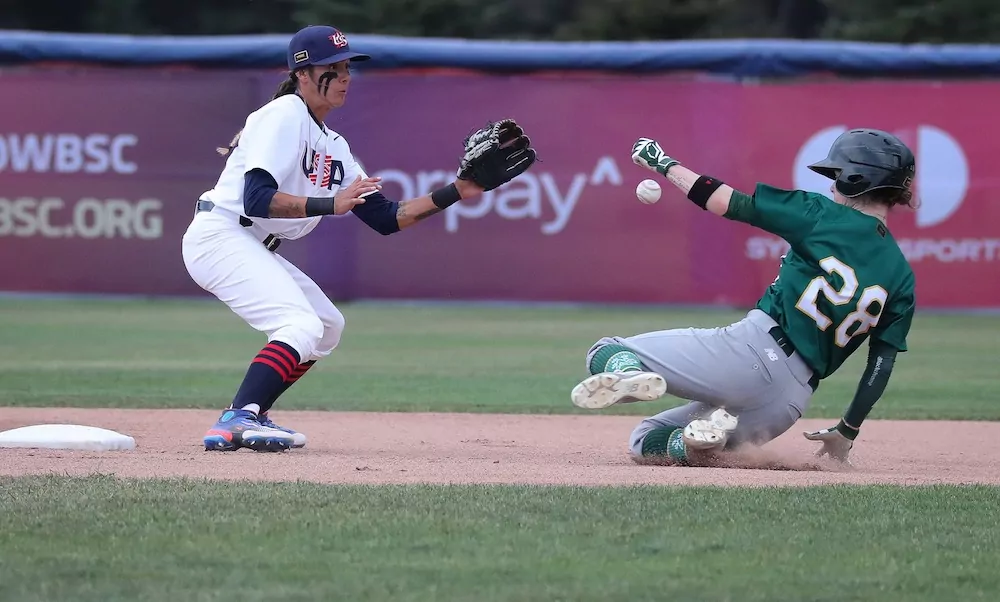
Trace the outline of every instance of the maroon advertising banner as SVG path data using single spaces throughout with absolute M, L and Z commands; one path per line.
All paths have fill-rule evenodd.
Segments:
M 451 208 L 441 220 L 424 224 L 389 241 L 362 235 L 356 288 L 368 296 L 533 299 L 538 300 L 752 304 L 774 278 L 787 244 L 768 233 L 718 218 L 697 209 L 667 184 L 659 204 L 644 206 L 633 196 L 636 184 L 651 174 L 629 162 L 630 147 L 639 136 L 656 137 L 668 152 L 696 170 L 715 175 L 749 192 L 757 181 L 829 194 L 830 182 L 810 172 L 805 165 L 824 156 L 831 142 L 848 127 L 877 127 L 898 133 L 915 151 L 918 163 L 917 210 L 897 209 L 888 225 L 916 269 L 919 303 L 925 307 L 1000 307 L 1000 206 L 994 200 L 1000 190 L 991 165 L 1000 155 L 1000 140 L 984 127 L 1000 94 L 999 83 L 850 82 L 755 85 L 658 77 L 604 77 L 585 75 L 539 78 L 400 75 L 361 79 L 339 128 L 368 169 L 386 179 L 388 193 L 402 198 L 425 192 L 453 175 L 462 137 L 485 119 L 512 116 L 524 124 L 540 154 L 541 163 L 519 179 L 479 199 Z
M 387 196 L 399 199 L 420 195 L 454 178 L 465 135 L 490 119 L 512 116 L 525 125 L 541 160 L 517 180 L 400 233 L 382 238 L 351 216 L 329 218 L 308 237 L 282 245 L 282 252 L 311 275 L 334 297 L 696 303 L 746 306 L 754 302 L 774 277 L 786 244 L 765 232 L 702 212 L 666 184 L 660 203 L 643 206 L 633 195 L 636 184 L 651 174 L 628 160 L 632 143 L 640 136 L 653 137 L 685 164 L 749 191 L 756 182 L 828 192 L 829 183 L 806 169 L 846 127 L 869 126 L 897 132 L 917 151 L 919 208 L 895 210 L 888 224 L 917 271 L 918 303 L 924 307 L 1000 307 L 1000 208 L 991 200 L 1000 190 L 991 166 L 1000 149 L 987 127 L 1000 83 L 846 82 L 755 85 L 654 76 L 560 75 L 527 77 L 363 72 L 354 80 L 347 106 L 326 121 L 347 140 L 368 172 L 383 177 Z M 198 294 L 180 260 L 180 239 L 198 195 L 213 184 L 224 163 L 213 149 L 231 138 L 249 112 L 269 98 L 282 73 L 103 71 L 84 75 L 18 74 L 0 76 L 0 276 L 3 290 L 156 294 Z
M 7 291 L 112 293 L 151 295 L 199 293 L 182 264 L 180 239 L 192 216 L 198 195 L 213 185 L 225 162 L 214 149 L 229 142 L 256 104 L 259 82 L 255 74 L 91 70 L 58 72 L 12 72 L 0 76 L 0 258 L 0 288 Z

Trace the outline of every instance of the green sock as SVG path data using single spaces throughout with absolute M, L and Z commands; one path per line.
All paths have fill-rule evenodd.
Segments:
M 645 457 L 666 455 L 680 465 L 687 465 L 686 449 L 682 439 L 683 431 L 680 427 L 656 428 L 647 433 L 642 442 L 641 455 Z
M 600 347 L 595 353 L 591 360 L 590 367 L 591 374 L 598 374 L 604 372 L 644 371 L 645 369 L 639 358 L 635 353 L 623 346 L 611 344 Z

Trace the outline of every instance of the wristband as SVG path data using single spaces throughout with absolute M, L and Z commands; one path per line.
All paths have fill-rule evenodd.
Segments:
M 722 181 L 701 174 L 688 193 L 687 198 L 703 209 L 707 209 L 707 203 L 712 194 L 723 185 Z
M 453 183 L 447 186 L 434 190 L 430 196 L 434 205 L 441 209 L 445 209 L 461 200 L 461 195 L 458 190 L 456 185 Z
M 334 214 L 335 210 L 335 197 L 329 197 L 324 198 L 314 197 L 308 197 L 305 206 L 305 213 L 307 217 L 311 217 L 325 215 Z
M 837 431 L 846 438 L 850 440 L 854 441 L 859 433 L 859 429 L 851 426 L 846 423 L 842 418 L 837 425 L 836 428 Z

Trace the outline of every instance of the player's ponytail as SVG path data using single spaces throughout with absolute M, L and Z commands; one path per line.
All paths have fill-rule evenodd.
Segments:
M 281 82 L 270 100 L 274 100 L 282 96 L 295 93 L 297 89 L 297 78 L 296 71 L 290 71 L 287 78 Z M 233 138 L 227 147 L 217 147 L 216 150 L 220 155 L 225 156 L 229 154 L 236 146 L 242 133 L 241 129 Z
M 271 99 L 272 100 L 276 99 L 282 96 L 294 93 L 297 89 L 297 71 L 290 71 L 288 74 L 288 78 L 281 82 L 275 92 Z

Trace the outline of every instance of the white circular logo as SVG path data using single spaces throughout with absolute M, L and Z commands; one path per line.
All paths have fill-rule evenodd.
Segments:
M 954 214 L 964 200 L 969 185 L 969 172 L 967 159 L 959 143 L 945 131 L 930 125 L 920 125 L 917 129 L 917 143 L 913 149 L 917 160 L 916 179 L 914 192 L 918 202 L 916 217 L 916 226 L 923 228 L 940 224 Z M 793 181 L 796 188 L 829 196 L 832 182 L 808 169 L 809 164 L 824 158 L 835 139 L 849 129 L 844 125 L 837 125 L 822 129 L 811 136 L 798 151 L 793 168 Z

